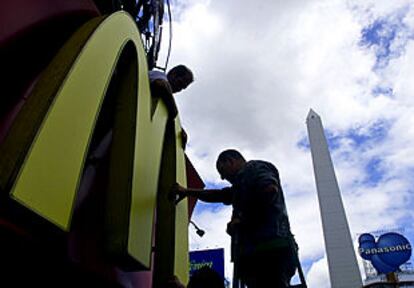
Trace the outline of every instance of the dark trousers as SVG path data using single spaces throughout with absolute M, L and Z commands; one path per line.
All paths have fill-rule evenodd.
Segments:
M 271 250 L 272 251 L 262 251 L 248 255 L 244 255 L 239 258 L 240 277 L 247 286 L 249 288 L 282 288 L 289 287 L 290 279 L 294 275 L 296 267 L 295 267 L 292 249 L 288 247 L 284 247 Z

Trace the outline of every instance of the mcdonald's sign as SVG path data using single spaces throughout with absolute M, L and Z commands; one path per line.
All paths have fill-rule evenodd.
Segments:
M 0 190 L 1 194 L 0 223 L 7 223 L 38 239 L 63 238 L 68 244 L 68 254 L 77 249 L 69 247 L 78 233 L 83 240 L 89 237 L 83 235 L 95 230 L 90 251 L 95 250 L 95 261 L 106 267 L 114 267 L 118 276 L 129 271 L 153 271 L 152 287 L 159 287 L 169 275 L 176 275 L 185 283 L 188 279 L 188 203 L 182 200 L 176 208 L 168 199 L 168 190 L 176 182 L 187 186 L 186 163 L 181 136 L 182 130 L 173 99 L 156 99 L 150 94 L 146 57 L 136 25 L 128 13 L 118 12 L 111 15 L 92 17 L 76 30 L 67 40 L 40 75 L 12 120 L 6 136 L 0 144 Z M 110 141 L 96 168 L 91 156 L 103 141 Z M 82 253 L 74 252 L 79 262 Z M 100 199 L 99 205 L 94 202 L 93 198 Z M 83 220 L 85 215 L 94 221 Z

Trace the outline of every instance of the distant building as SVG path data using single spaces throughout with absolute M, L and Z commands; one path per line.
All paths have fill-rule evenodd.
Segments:
M 312 157 L 321 215 L 328 263 L 331 286 L 333 288 L 339 288 L 362 287 L 362 281 L 355 254 L 345 212 L 342 201 L 339 188 L 324 132 L 320 116 L 311 109 L 306 119 Z

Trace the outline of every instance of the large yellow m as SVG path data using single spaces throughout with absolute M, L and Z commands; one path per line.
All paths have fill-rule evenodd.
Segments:
M 91 20 L 78 30 L 65 45 L 44 73 L 18 117 L 5 142 L 0 145 L 0 189 L 9 193 L 11 198 L 66 231 L 70 229 L 74 205 L 94 128 L 110 83 L 115 74 L 120 79 L 116 93 L 117 104 L 113 129 L 110 167 L 109 192 L 108 231 L 113 253 L 137 262 L 144 267 L 150 268 L 154 215 L 159 189 L 164 189 L 161 194 L 165 196 L 169 183 L 177 181 L 186 186 L 183 151 L 180 138 L 181 124 L 163 100 L 152 104 L 148 81 L 146 59 L 135 23 L 126 13 L 119 12 L 107 17 L 102 17 Z M 175 243 L 176 273 L 186 282 L 187 276 L 187 237 L 181 237 L 181 243 Z M 187 211 L 186 201 L 182 201 L 176 212 L 176 234 L 186 235 Z M 160 164 L 173 163 L 174 169 L 162 168 Z M 159 183 L 160 171 L 164 179 L 170 179 L 168 183 Z M 120 60 L 123 68 L 118 70 Z M 175 150 L 166 149 L 167 144 Z M 182 259 L 181 264 L 176 259 Z

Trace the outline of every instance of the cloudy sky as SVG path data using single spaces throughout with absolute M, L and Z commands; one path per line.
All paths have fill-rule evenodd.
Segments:
M 174 0 L 173 5 L 173 43 L 170 67 L 181 62 L 192 68 L 196 79 L 193 85 L 176 97 L 182 122 L 189 136 L 188 154 L 208 187 L 222 187 L 228 185 L 220 180 L 215 169 L 215 161 L 219 152 L 226 148 L 237 148 L 249 159 L 269 160 L 279 168 L 292 228 L 300 247 L 300 257 L 310 287 L 330 287 L 321 224 L 305 122 L 309 108 L 313 109 L 321 116 L 328 139 L 352 235 L 355 241 L 357 234 L 387 228 L 403 227 L 410 242 L 414 241 L 413 213 L 414 153 L 414 4 L 411 0 L 293 0 L 289 1 L 273 0 L 250 1 L 242 0 Z M 208 233 L 200 239 L 190 227 L 191 249 L 229 247 L 229 238 L 224 229 L 232 211 L 230 206 L 198 204 L 192 219 Z M 231 266 L 226 264 L 227 277 L 231 277 Z

